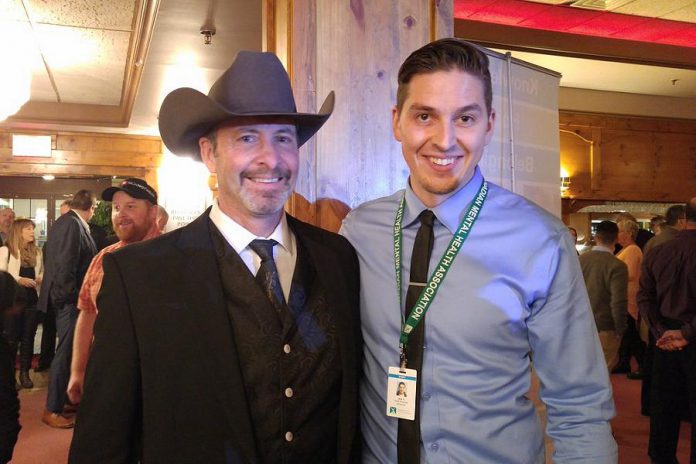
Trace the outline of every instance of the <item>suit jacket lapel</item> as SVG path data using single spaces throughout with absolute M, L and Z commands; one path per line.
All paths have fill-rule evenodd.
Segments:
M 337 322 L 339 338 L 339 348 L 342 372 L 342 386 L 339 416 L 339 462 L 349 462 L 350 456 L 340 451 L 347 451 L 351 449 L 350 443 L 356 431 L 353 426 L 357 405 L 351 392 L 355 390 L 356 374 L 359 370 L 358 360 L 362 359 L 356 351 L 354 336 L 352 328 L 356 321 L 349 320 L 351 312 L 342 296 L 348 293 L 344 282 L 337 278 L 341 273 L 335 271 L 341 266 L 336 257 L 335 252 L 319 241 L 313 239 L 314 234 L 304 232 L 309 226 L 288 215 L 288 224 L 293 231 L 297 240 L 304 248 L 316 271 L 314 281 L 314 287 L 320 285 L 324 288 L 327 301 L 327 310 L 331 312 Z M 311 305 L 316 294 L 312 289 L 308 289 L 310 296 L 307 304 Z
M 193 333 L 196 341 L 202 344 L 200 362 L 208 364 L 205 371 L 216 374 L 212 377 L 216 383 L 214 390 L 226 414 L 230 434 L 236 442 L 231 444 L 235 450 L 239 450 L 246 462 L 258 462 L 252 425 L 244 388 L 240 365 L 232 328 L 228 316 L 214 248 L 210 236 L 208 211 L 182 230 L 178 246 L 182 253 L 182 261 L 180 269 L 184 270 L 186 276 L 182 280 L 181 294 L 191 312 L 191 324 L 197 329 Z

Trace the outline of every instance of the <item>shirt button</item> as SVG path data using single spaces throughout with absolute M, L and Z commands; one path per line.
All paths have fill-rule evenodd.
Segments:
M 431 394 L 427 392 L 424 392 L 422 398 L 426 401 L 427 401 L 431 398 Z
M 292 442 L 294 437 L 292 432 L 289 431 L 285 433 L 285 440 L 288 442 Z
M 291 346 L 288 344 L 286 344 L 283 346 L 283 350 L 285 354 L 289 354 L 291 351 Z
M 437 442 L 433 442 L 430 446 L 431 450 L 434 452 L 438 451 L 439 447 L 439 444 Z
M 285 395 L 287 398 L 291 398 L 292 397 L 294 393 L 292 388 L 286 388 L 285 391 Z

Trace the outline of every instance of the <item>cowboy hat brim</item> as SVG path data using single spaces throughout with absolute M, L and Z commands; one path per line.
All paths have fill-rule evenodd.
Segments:
M 174 154 L 191 157 L 200 160 L 199 139 L 221 123 L 243 117 L 286 118 L 294 122 L 297 128 L 298 146 L 301 146 L 317 132 L 329 118 L 334 108 L 335 96 L 333 90 L 329 93 L 317 114 L 302 113 L 272 112 L 230 112 L 208 96 L 193 88 L 179 88 L 167 95 L 162 104 L 159 115 L 159 129 L 162 140 L 168 149 Z

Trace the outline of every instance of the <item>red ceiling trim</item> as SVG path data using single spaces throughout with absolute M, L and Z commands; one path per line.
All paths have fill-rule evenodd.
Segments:
M 642 42 L 696 48 L 696 24 L 691 23 L 577 8 L 561 5 L 551 5 L 521 0 L 454 0 L 454 18 L 489 23 L 604 38 L 628 40 Z

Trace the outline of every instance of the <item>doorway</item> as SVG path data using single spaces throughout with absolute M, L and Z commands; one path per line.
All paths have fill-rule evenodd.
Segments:
M 41 248 L 45 243 L 48 231 L 53 224 L 56 218 L 60 216 L 60 205 L 66 199 L 70 199 L 74 193 L 82 189 L 91 190 L 98 199 L 102 191 L 111 185 L 112 177 L 76 178 L 58 178 L 48 181 L 38 177 L 8 176 L 0 176 L 0 207 L 8 206 L 13 209 L 17 218 L 23 217 L 31 219 L 36 225 L 36 237 L 37 243 Z

